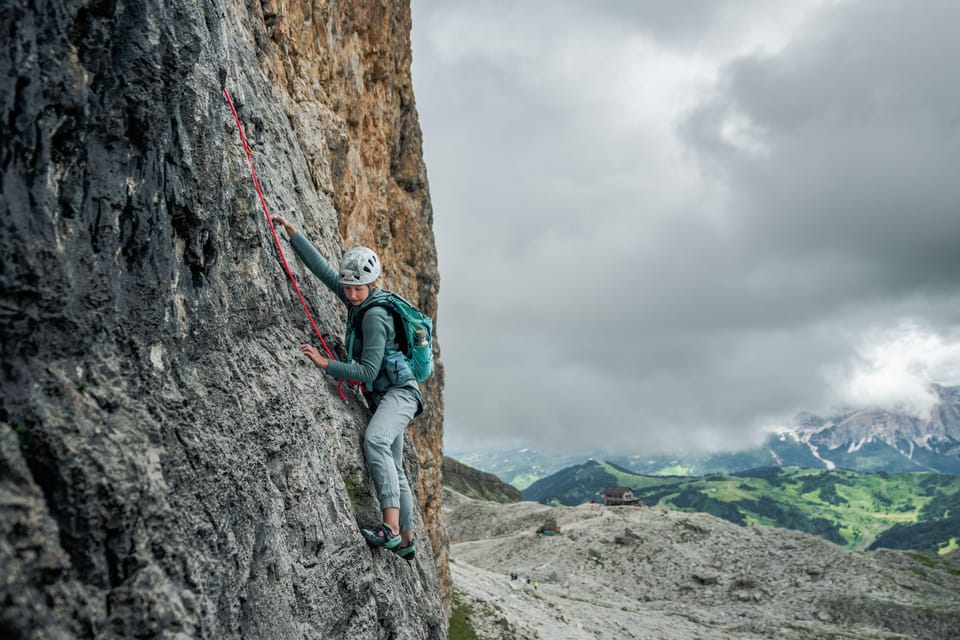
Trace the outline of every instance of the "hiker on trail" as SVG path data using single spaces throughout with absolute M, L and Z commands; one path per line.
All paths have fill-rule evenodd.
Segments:
M 395 327 L 390 311 L 374 302 L 387 293 L 376 287 L 376 281 L 381 273 L 381 266 L 375 251 L 365 247 L 351 248 L 343 257 L 338 271 L 332 268 L 312 243 L 281 215 L 273 215 L 272 221 L 283 226 L 297 255 L 318 278 L 348 306 L 348 328 L 359 313 L 363 314 L 359 332 L 354 336 L 352 353 L 360 353 L 357 361 L 348 363 L 328 359 L 310 344 L 300 344 L 300 351 L 318 367 L 332 377 L 363 383 L 365 393 L 376 409 L 365 431 L 363 444 L 366 461 L 382 510 L 383 523 L 371 529 L 361 528 L 361 533 L 371 546 L 384 547 L 408 560 L 414 560 L 415 550 L 412 535 L 412 496 L 403 468 L 403 440 L 405 427 L 422 411 L 422 400 L 417 381 L 399 350 Z

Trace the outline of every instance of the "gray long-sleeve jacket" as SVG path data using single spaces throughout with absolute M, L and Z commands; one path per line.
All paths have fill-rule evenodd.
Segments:
M 355 337 L 353 351 L 355 362 L 330 361 L 326 372 L 335 378 L 362 382 L 373 395 L 376 402 L 391 386 L 406 387 L 416 390 L 419 397 L 419 388 L 411 373 L 409 380 L 401 380 L 405 375 L 400 374 L 401 382 L 392 385 L 390 373 L 385 365 L 394 366 L 385 356 L 398 350 L 398 346 L 392 316 L 383 306 L 372 306 L 363 316 L 360 334 Z M 343 286 L 339 281 L 339 274 L 302 233 L 298 232 L 289 239 L 297 255 L 318 278 L 348 307 L 347 327 L 355 316 L 375 301 L 377 297 L 386 294 L 372 286 L 368 299 L 358 306 L 354 306 L 345 295 Z M 397 378 L 397 372 L 393 372 L 393 377 Z

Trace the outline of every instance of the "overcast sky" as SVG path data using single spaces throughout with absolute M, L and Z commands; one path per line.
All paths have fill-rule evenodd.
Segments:
M 474 2 L 413 0 L 413 74 L 434 211 L 441 277 L 438 329 L 446 371 L 445 441 L 448 450 L 515 445 L 573 452 L 610 444 L 615 450 L 652 452 L 682 448 L 731 449 L 757 442 L 771 425 L 786 424 L 797 411 L 824 412 L 837 405 L 930 408 L 929 382 L 960 384 L 960 37 L 960 2 L 945 1 L 759 0 Z

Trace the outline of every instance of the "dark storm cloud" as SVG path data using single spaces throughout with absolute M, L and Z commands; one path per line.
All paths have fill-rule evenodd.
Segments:
M 791 3 L 756 3 L 754 13 L 735 10 L 741 3 L 707 3 L 699 14 L 683 3 L 509 4 L 414 3 L 414 77 L 434 206 L 443 285 L 438 326 L 447 367 L 446 418 L 448 441 L 460 445 L 514 439 L 543 448 L 582 449 L 605 443 L 645 450 L 681 446 L 730 447 L 758 439 L 759 427 L 801 409 L 818 410 L 837 399 L 838 376 L 856 377 L 855 357 L 867 340 L 904 325 L 947 336 L 960 322 L 956 292 L 960 194 L 954 174 L 960 148 L 960 92 L 951 67 L 960 52 L 950 33 L 959 16 L 952 3 L 925 3 L 922 13 L 906 2 L 814 3 L 789 34 L 764 31 Z M 756 43 L 789 43 L 775 53 L 736 39 L 741 32 L 757 32 Z
M 836 270 L 856 276 L 845 280 L 849 295 L 900 294 L 919 288 L 953 288 L 960 265 L 960 253 L 951 249 L 960 235 L 960 184 L 954 177 L 960 156 L 960 87 L 950 61 L 960 56 L 960 40 L 950 34 L 960 15 L 957 3 L 924 3 L 922 11 L 909 3 L 876 2 L 836 7 L 818 22 L 819 30 L 775 56 L 739 60 L 727 70 L 716 99 L 698 109 L 687 124 L 688 137 L 709 164 L 732 186 L 743 243 L 780 258 L 834 260 Z M 762 149 L 753 153 L 724 139 L 723 126 L 737 120 L 748 123 Z

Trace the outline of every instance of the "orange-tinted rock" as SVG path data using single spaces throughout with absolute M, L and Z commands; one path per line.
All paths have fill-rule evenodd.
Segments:
M 263 4 L 271 41 L 261 51 L 261 64 L 277 90 L 285 96 L 287 112 L 306 158 L 315 187 L 330 197 L 337 211 L 344 248 L 361 244 L 376 248 L 385 266 L 383 285 L 408 298 L 436 320 L 438 333 L 442 320 L 436 317 L 439 282 L 431 205 L 411 77 L 410 8 L 408 0 L 385 1 L 282 3 L 275 0 Z M 435 374 L 422 386 L 427 409 L 410 427 L 420 462 L 419 495 L 424 519 L 437 560 L 444 606 L 449 609 L 451 585 L 447 566 L 448 544 L 441 513 L 442 487 L 443 367 L 438 364 Z

